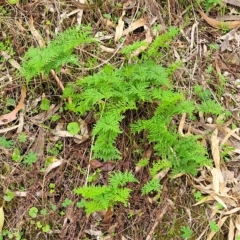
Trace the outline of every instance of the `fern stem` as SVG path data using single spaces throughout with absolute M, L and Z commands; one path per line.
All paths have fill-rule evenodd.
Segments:
M 87 169 L 87 175 L 85 180 L 85 184 L 83 185 L 87 186 L 89 176 L 90 170 L 90 161 L 92 160 L 93 150 L 93 145 L 95 140 L 95 136 L 93 136 L 91 146 L 89 157 L 89 163 Z

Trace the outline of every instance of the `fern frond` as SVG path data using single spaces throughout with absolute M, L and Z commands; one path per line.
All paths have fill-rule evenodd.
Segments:
M 212 100 L 207 100 L 202 103 L 203 104 L 198 105 L 198 110 L 204 113 L 210 113 L 218 115 L 221 115 L 223 113 L 223 109 L 216 101 Z
M 152 179 L 143 186 L 141 190 L 143 196 L 144 195 L 151 193 L 152 191 L 161 192 L 161 185 L 158 179 L 152 178 L 154 179 Z
M 127 204 L 130 196 L 131 190 L 132 189 L 126 188 L 114 188 L 112 189 L 113 193 L 111 195 L 111 201 L 116 202 L 120 202 L 124 204 L 125 205 Z
M 88 217 L 91 213 L 104 210 L 107 210 L 108 207 L 103 207 L 101 203 L 100 205 L 98 201 L 88 201 L 87 203 L 86 201 L 84 208 L 85 206 L 85 210 Z
M 72 55 L 73 49 L 80 44 L 87 43 L 96 42 L 90 35 L 90 28 L 84 28 L 80 29 L 74 28 L 70 28 L 62 33 L 61 33 L 44 48 L 30 48 L 26 53 L 23 58 L 23 62 L 20 70 L 20 74 L 25 78 L 28 83 L 33 77 L 37 76 L 42 73 L 46 75 L 53 69 L 58 71 L 61 66 L 67 63 L 71 63 L 78 64 L 76 56 Z
M 159 171 L 163 170 L 167 168 L 171 168 L 172 167 L 172 163 L 168 160 L 164 159 L 160 160 L 157 160 L 159 161 L 153 163 L 153 165 L 150 169 L 150 173 L 152 177 L 156 176 L 159 172 Z
M 137 182 L 136 177 L 135 179 L 134 175 L 130 172 L 127 171 L 123 173 L 121 172 L 116 172 L 111 174 L 109 178 L 109 183 L 111 187 L 116 188 L 119 186 L 124 186 L 127 184 L 125 183 L 132 182 Z
M 109 189 L 105 186 L 86 186 L 79 188 L 75 188 L 74 191 L 75 194 L 81 195 L 85 198 L 87 199 L 91 198 L 89 199 L 94 199 L 100 195 L 105 194 L 108 190 Z

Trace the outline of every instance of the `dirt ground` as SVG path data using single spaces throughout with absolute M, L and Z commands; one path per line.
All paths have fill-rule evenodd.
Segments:
M 71 240 L 75 239 L 158 240 L 198 239 L 233 240 L 240 239 L 239 194 L 240 168 L 239 160 L 240 148 L 239 123 L 240 115 L 240 30 L 240 6 L 239 1 L 200 1 L 155 0 L 151 1 L 117 0 L 84 2 L 52 0 L 40 0 L 10 1 L 0 0 L 0 138 L 0 152 L 1 202 L 5 217 L 1 239 L 34 239 Z M 207 149 L 213 165 L 200 168 L 196 176 L 181 174 L 172 177 L 170 170 L 162 176 L 160 194 L 153 192 L 147 196 L 141 194 L 141 188 L 150 178 L 148 166 L 136 170 L 136 162 L 144 156 L 152 160 L 152 146 L 138 139 L 130 140 L 128 123 L 132 123 L 137 114 L 129 111 L 121 125 L 122 133 L 117 140 L 117 146 L 122 156 L 122 160 L 102 162 L 98 159 L 90 163 L 92 142 L 91 132 L 95 123 L 94 117 L 91 112 L 82 118 L 81 130 L 85 140 L 75 138 L 66 134 L 66 125 L 71 122 L 78 121 L 78 115 L 64 109 L 66 99 L 62 99 L 62 86 L 75 81 L 81 77 L 97 73 L 107 62 L 119 68 L 126 60 L 120 50 L 124 47 L 143 40 L 150 44 L 159 35 L 163 34 L 173 25 L 179 29 L 179 34 L 162 53 L 161 64 L 166 67 L 177 61 L 181 61 L 182 65 L 175 71 L 171 79 L 176 90 L 183 90 L 187 98 L 195 101 L 194 86 L 198 85 L 216 101 L 230 113 L 228 117 L 199 114 L 195 120 L 184 122 L 182 116 L 172 120 L 177 127 L 182 123 L 184 134 L 197 134 L 202 136 L 202 143 Z M 52 71 L 47 77 L 42 75 L 36 77 L 26 85 L 26 80 L 19 73 L 23 57 L 30 47 L 44 46 L 59 33 L 78 25 L 91 25 L 93 36 L 101 35 L 101 47 L 95 50 L 92 46 L 74 48 L 81 66 L 64 65 L 59 72 Z M 127 186 L 133 189 L 128 205 L 118 204 L 107 211 L 97 212 L 87 216 L 83 208 L 77 207 L 80 197 L 74 193 L 73 189 L 84 185 L 88 174 L 91 178 L 92 183 L 107 184 L 109 173 L 116 170 L 133 172 L 139 183 L 131 183 Z M 44 111 L 41 100 L 46 97 L 51 102 L 50 109 Z M 33 164 L 26 165 L 19 161 L 17 149 L 20 150 L 21 159 L 32 159 Z M 16 118 L 3 122 L 3 116 L 9 113 Z M 141 57 L 142 49 L 136 57 Z M 152 106 L 144 106 L 150 111 Z M 33 154 L 38 157 L 35 162 Z M 8 146 L 4 140 L 10 141 Z M 0 211 L 0 227 L 2 217 Z M 21 98 L 24 103 L 20 106 Z

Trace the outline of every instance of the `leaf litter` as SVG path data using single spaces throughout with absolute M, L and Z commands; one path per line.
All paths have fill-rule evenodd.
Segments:
M 153 235 L 159 233 L 159 225 L 167 224 L 171 214 L 175 217 L 173 209 L 180 208 L 182 204 L 187 204 L 183 211 L 187 213 L 184 220 L 193 224 L 197 219 L 192 216 L 194 209 L 202 204 L 209 203 L 205 206 L 209 211 L 207 220 L 216 222 L 219 228 L 226 229 L 223 225 L 228 225 L 228 239 L 233 239 L 240 234 L 239 201 L 239 170 L 234 169 L 234 161 L 238 161 L 240 152 L 239 139 L 239 129 L 230 127 L 232 123 L 225 123 L 217 124 L 214 118 L 211 123 L 205 121 L 209 116 L 202 115 L 199 122 L 187 122 L 184 114 L 177 124 L 180 135 L 198 134 L 202 136 L 202 144 L 209 146 L 211 155 L 214 162 L 213 166 L 201 169 L 197 177 L 193 178 L 186 176 L 177 176 L 173 179 L 173 183 L 179 181 L 179 185 L 183 186 L 175 192 L 173 186 L 167 183 L 169 168 L 159 173 L 158 177 L 163 183 L 163 189 L 161 199 L 162 203 L 158 204 L 153 200 L 155 196 L 144 199 L 133 193 L 133 200 L 127 210 L 120 206 L 116 211 L 110 214 L 107 230 L 98 226 L 98 223 L 104 219 L 102 213 L 86 218 L 81 209 L 68 208 L 65 216 L 58 218 L 53 213 L 53 222 L 62 222 L 62 229 L 53 229 L 55 239 L 61 235 L 60 239 L 82 239 L 87 236 L 102 239 L 113 239 L 112 234 L 118 232 L 117 239 L 153 239 Z M 73 199 L 71 188 L 84 182 L 84 169 L 88 165 L 89 159 L 87 152 L 91 146 L 89 134 L 92 124 L 80 119 L 81 133 L 73 136 L 66 131 L 66 123 L 71 122 L 71 117 L 63 115 L 61 120 L 55 124 L 50 124 L 49 131 L 43 130 L 44 125 L 49 123 L 54 114 L 60 112 L 61 104 L 53 104 L 49 111 L 31 114 L 25 112 L 23 127 L 23 131 L 27 131 L 31 137 L 28 143 L 31 147 L 24 150 L 33 150 L 41 156 L 43 162 L 36 164 L 30 171 L 19 168 L 12 168 L 12 172 L 5 176 L 6 186 L 17 183 L 24 183 L 27 191 L 17 191 L 16 197 L 24 195 L 25 200 L 15 199 L 19 216 L 26 214 L 20 206 L 27 208 L 39 202 L 35 199 L 41 195 L 44 206 L 48 200 L 60 207 L 66 197 Z M 190 27 L 191 31 L 184 29 L 181 35 L 190 41 L 177 40 L 173 48 L 176 58 L 186 63 L 181 71 L 194 79 L 196 74 L 204 82 L 205 76 L 199 74 L 198 69 L 190 67 L 188 63 L 197 56 L 198 51 L 202 50 L 202 58 L 208 54 L 207 45 L 210 41 L 222 41 L 218 62 L 215 63 L 216 72 L 220 74 L 224 71 L 228 71 L 227 81 L 231 81 L 232 75 L 236 79 L 238 62 L 234 42 L 238 41 L 238 31 L 234 29 L 230 34 L 216 37 L 213 32 L 213 38 L 204 42 L 199 29 L 203 22 Z M 148 48 L 154 37 L 152 27 L 156 21 L 164 23 L 162 17 L 149 22 L 150 16 L 157 7 L 152 3 L 146 2 L 147 10 L 150 14 L 142 14 L 138 19 L 134 19 L 129 26 L 125 27 L 127 22 L 125 17 L 131 15 L 136 7 L 136 1 L 122 1 L 123 9 L 116 11 L 118 17 L 116 23 L 109 20 L 103 22 L 103 26 L 96 31 L 106 32 L 102 41 L 102 50 L 107 53 L 114 54 L 122 37 L 130 38 L 130 34 L 140 40 L 140 36 L 135 32 L 143 30 L 146 46 L 140 48 L 131 56 L 138 56 Z M 124 162 L 118 163 L 109 162 L 103 163 L 97 160 L 90 161 L 91 168 L 103 170 L 97 176 L 100 182 L 107 182 L 107 172 L 117 169 L 134 169 L 132 164 L 126 156 Z M 64 156 L 54 156 L 52 163 L 41 174 L 41 169 L 47 157 L 45 150 L 45 145 L 48 140 L 55 143 L 60 140 L 64 141 Z M 39 19 L 33 14 L 28 22 L 29 30 L 39 45 L 43 47 L 49 34 L 49 27 L 45 26 L 39 32 Z M 22 96 L 16 108 L 8 114 L 0 116 L 1 126 L 11 123 L 16 120 L 18 112 L 24 109 L 24 103 L 26 96 L 26 91 L 22 90 Z M 188 202 L 188 197 L 179 197 L 184 191 L 184 181 L 202 193 L 203 197 L 197 204 Z M 72 25 L 75 21 L 75 13 L 78 17 L 78 23 L 88 20 L 93 21 L 92 12 L 84 5 L 82 16 L 78 15 L 78 11 L 72 11 L 72 6 L 66 6 L 69 13 L 66 17 Z M 226 27 L 231 29 L 239 26 L 239 21 L 226 22 L 208 17 L 205 13 L 200 11 L 202 18 L 214 28 Z M 177 8 L 172 0 L 167 11 L 172 23 L 182 23 L 185 9 Z M 209 226 L 202 226 L 202 233 L 198 232 L 198 239 L 213 239 L 217 232 L 211 232 Z M 228 153 L 233 167 L 222 161 L 222 151 L 226 145 L 233 147 Z M 52 76 L 57 82 L 63 91 L 66 76 L 52 71 Z M 141 180 L 146 181 L 147 170 L 145 166 L 135 169 Z M 15 127 L 0 128 L 1 133 L 7 133 L 10 137 L 15 135 Z M 33 237 L 38 234 L 34 226 L 26 226 L 25 231 L 31 233 Z M 151 160 L 152 148 L 147 147 L 142 156 Z M 57 186 L 54 194 L 49 193 L 48 185 L 53 181 Z M 64 18 L 57 22 L 53 21 L 53 30 L 63 26 Z M 109 10 L 109 5 L 106 1 L 100 8 L 99 12 L 104 9 Z M 40 11 L 41 7 L 37 5 L 33 7 L 29 6 L 33 12 Z M 108 45 L 108 39 L 114 39 L 116 43 Z M 232 99 L 236 98 L 235 94 L 226 92 Z M 217 202 L 223 207 L 220 211 L 216 206 Z M 135 217 L 126 216 L 127 213 L 135 213 Z M 178 84 L 182 87 L 186 87 L 180 79 Z M 162 230 L 159 235 L 166 237 L 166 233 Z M 174 11 L 178 12 L 180 17 L 175 21 L 176 15 Z M 143 229 L 147 232 L 143 237 L 140 233 Z M 234 109 L 237 118 L 239 113 L 239 109 Z M 18 68 L 17 64 L 11 64 L 12 68 Z M 10 225 L 13 229 L 16 225 L 13 221 Z M 237 5 L 236 1 L 229 1 L 229 3 Z M 38 16 L 41 20 L 46 20 L 44 16 Z M 37 179 L 32 185 L 30 179 Z M 172 197 L 178 199 L 173 204 Z M 108 54 L 105 59 L 111 59 Z M 20 219 L 20 226 L 24 219 Z M 123 153 L 130 156 L 129 152 Z M 14 214 L 7 211 L 8 215 Z M 230 53 L 224 52 L 230 49 Z M 201 35 L 195 37 L 196 33 Z M 204 67 L 199 65 L 199 69 Z M 20 62 L 15 59 L 16 63 Z M 220 77 L 217 81 L 221 81 Z

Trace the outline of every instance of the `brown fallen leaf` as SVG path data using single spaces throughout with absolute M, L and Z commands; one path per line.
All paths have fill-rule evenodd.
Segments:
M 232 29 L 236 28 L 240 26 L 240 21 L 229 21 L 223 22 L 225 21 L 219 21 L 215 19 L 209 17 L 202 11 L 198 10 L 200 14 L 208 24 L 215 28 L 222 29 Z
M 36 30 L 36 28 L 34 26 L 33 22 L 33 18 L 34 17 L 30 16 L 29 21 L 29 27 L 32 34 L 34 36 L 38 43 L 40 47 L 45 47 L 46 45 L 44 40 L 38 30 Z
M 124 25 L 124 21 L 122 20 L 126 12 L 125 13 L 125 9 L 122 13 L 122 14 L 118 21 L 118 26 L 117 24 L 116 29 L 114 41 L 116 42 L 122 37 Z
M 56 106 L 55 105 L 51 105 L 49 110 L 47 111 L 42 112 L 30 118 L 30 121 L 33 123 L 37 124 L 41 124 L 45 121 L 49 119 L 52 115 L 56 113 L 62 105 L 62 103 L 61 103 Z
M 24 101 L 26 97 L 26 88 L 25 85 L 22 89 L 21 94 L 21 98 L 18 104 L 14 110 L 7 114 L 0 116 L 0 126 L 3 125 L 7 124 L 17 119 L 17 118 L 16 114 L 22 109 L 24 109 Z
M 91 160 L 90 162 L 90 166 L 92 169 L 96 169 L 99 168 L 103 166 L 103 163 L 99 161 L 94 159 L 95 160 Z
M 148 23 L 147 18 L 141 18 L 137 20 L 131 24 L 128 28 L 123 31 L 122 35 L 124 36 L 128 34 L 130 32 L 132 32 L 137 29 L 141 27 L 142 27 Z
M 116 164 L 115 162 L 111 161 L 106 161 L 108 162 L 104 162 L 102 167 L 101 168 L 102 171 L 107 172 L 111 171 L 115 168 Z
M 45 176 L 51 171 L 56 168 L 60 166 L 63 162 L 64 160 L 62 158 L 58 160 L 59 159 L 54 158 L 52 163 L 49 165 L 45 171 Z
M 4 214 L 3 207 L 0 207 L 0 232 L 1 234 L 4 222 Z
M 240 8 L 240 1 L 238 0 L 222 0 L 223 2 L 234 5 L 235 6 L 239 6 Z

